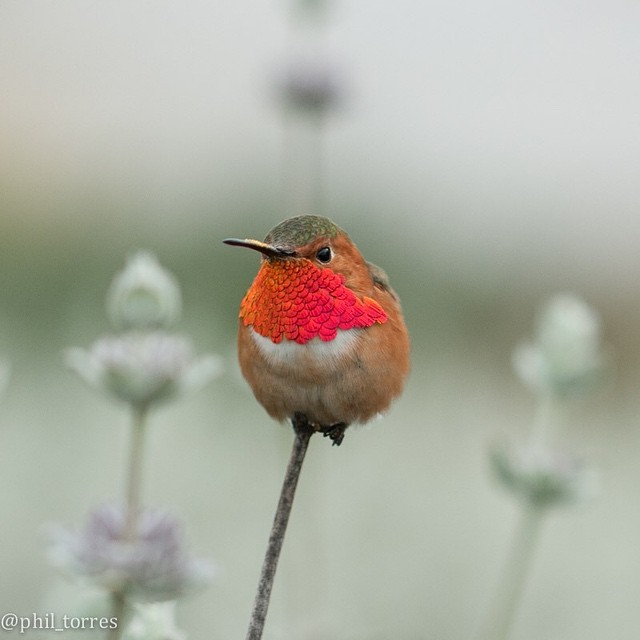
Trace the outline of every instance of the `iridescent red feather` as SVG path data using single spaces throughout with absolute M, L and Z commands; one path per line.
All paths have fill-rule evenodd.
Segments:
M 316 337 L 324 341 L 335 340 L 338 330 L 368 327 L 386 322 L 387 315 L 382 307 L 373 299 L 365 296 L 360 298 L 344 284 L 346 278 L 328 268 L 320 269 L 307 259 L 264 260 L 251 287 L 241 303 L 240 315 L 245 326 L 251 325 L 257 333 L 279 344 L 284 338 L 303 344 Z

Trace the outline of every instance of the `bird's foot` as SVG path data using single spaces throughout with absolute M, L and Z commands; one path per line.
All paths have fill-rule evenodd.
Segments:
M 291 419 L 293 428 L 297 435 L 303 432 L 312 433 L 318 430 L 315 424 L 310 422 L 305 414 L 296 411 Z
M 325 425 L 310 421 L 306 415 L 300 412 L 295 412 L 291 419 L 292 424 L 294 431 L 298 434 L 302 432 L 317 432 L 322 433 L 324 437 L 330 437 L 334 446 L 338 446 L 342 443 L 348 424 L 343 422 Z
M 319 430 L 321 431 L 324 437 L 329 437 L 332 441 L 333 446 L 339 446 L 342 442 L 344 438 L 345 431 L 348 426 L 346 423 L 337 423 L 327 426 L 321 426 Z

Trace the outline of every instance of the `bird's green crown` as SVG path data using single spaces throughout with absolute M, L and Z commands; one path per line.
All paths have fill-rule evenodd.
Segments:
M 303 215 L 287 219 L 275 226 L 266 236 L 264 242 L 275 247 L 282 248 L 295 248 L 303 246 L 307 244 L 316 238 L 320 237 L 333 238 L 340 233 L 344 233 L 336 224 L 326 217 L 313 215 Z

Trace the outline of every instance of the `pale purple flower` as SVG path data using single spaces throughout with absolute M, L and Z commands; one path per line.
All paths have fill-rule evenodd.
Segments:
M 207 584 L 212 574 L 212 566 L 206 561 L 192 558 L 187 552 L 180 523 L 166 512 L 150 509 L 144 510 L 138 518 L 132 533 L 127 532 L 124 510 L 114 505 L 103 505 L 90 513 L 86 527 L 78 532 L 71 532 L 58 527 L 53 532 L 49 554 L 53 563 L 68 575 L 85 580 L 109 592 L 123 594 L 126 598 L 146 602 L 173 600 Z
M 334 65 L 323 59 L 307 59 L 301 58 L 290 62 L 284 67 L 280 73 L 277 84 L 285 104 L 300 111 L 320 115 L 325 113 L 335 106 L 344 95 L 344 81 L 342 76 Z

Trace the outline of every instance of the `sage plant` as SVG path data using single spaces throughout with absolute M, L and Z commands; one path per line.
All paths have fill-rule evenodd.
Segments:
M 498 442 L 489 454 L 495 476 L 502 485 L 520 504 L 520 523 L 514 535 L 511 551 L 486 618 L 478 636 L 479 640 L 507 640 L 522 597 L 526 580 L 538 542 L 540 529 L 550 509 L 584 502 L 595 495 L 597 484 L 594 470 L 576 454 L 558 447 L 555 442 L 564 421 L 568 402 L 591 392 L 602 377 L 606 360 L 601 341 L 599 316 L 585 303 L 573 294 L 561 294 L 550 299 L 543 307 L 537 321 L 534 339 L 520 345 L 514 350 L 513 363 L 517 375 L 533 392 L 537 399 L 537 410 L 528 436 L 523 442 L 509 441 Z
M 90 511 L 84 530 L 74 532 L 58 529 L 51 542 L 50 555 L 54 563 L 70 577 L 100 589 L 110 597 L 112 618 L 118 621 L 108 632 L 109 640 L 122 638 L 126 623 L 133 616 L 126 638 L 169 638 L 181 640 L 185 637 L 175 628 L 172 605 L 159 603 L 170 603 L 207 583 L 211 574 L 211 564 L 191 556 L 185 544 L 180 522 L 163 510 L 144 508 L 141 494 L 144 448 L 149 414 L 156 408 L 204 385 L 221 372 L 221 359 L 215 355 L 196 356 L 191 341 L 185 336 L 172 331 L 181 314 L 181 299 L 179 287 L 174 277 L 159 265 L 155 257 L 148 253 L 140 252 L 130 258 L 124 270 L 114 278 L 107 296 L 107 312 L 115 333 L 100 338 L 88 349 L 74 348 L 67 351 L 66 362 L 82 379 L 114 401 L 126 405 L 131 417 L 130 447 L 125 469 L 125 494 L 122 504 L 104 504 Z
M 344 96 L 345 80 L 340 66 L 334 62 L 323 42 L 328 8 L 325 0 L 294 0 L 291 4 L 287 56 L 275 73 L 275 91 L 282 114 L 283 131 L 282 206 L 285 218 L 305 212 L 321 215 L 326 214 L 326 134 L 330 117 Z

